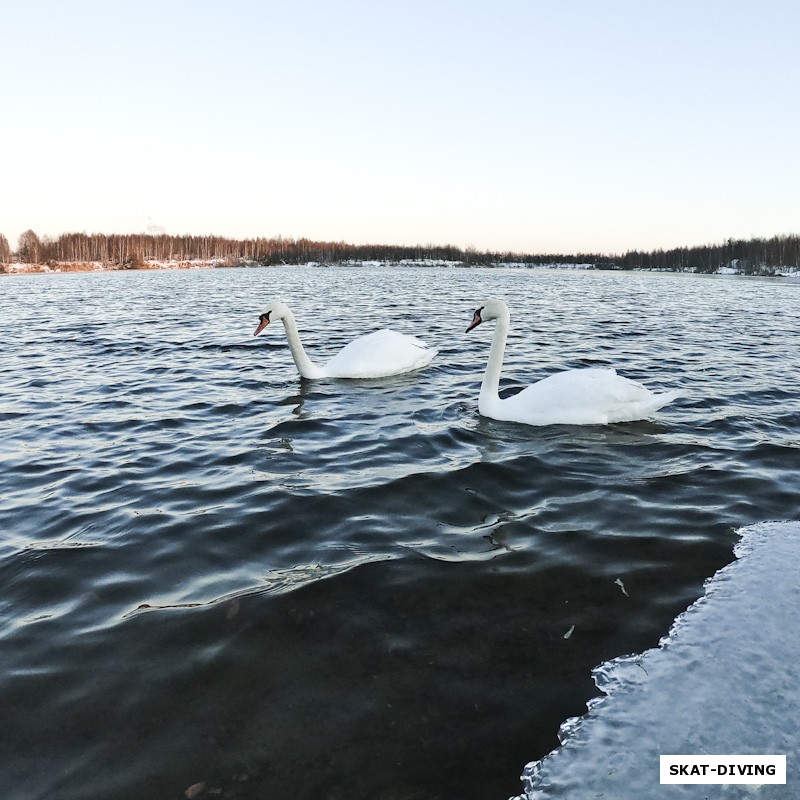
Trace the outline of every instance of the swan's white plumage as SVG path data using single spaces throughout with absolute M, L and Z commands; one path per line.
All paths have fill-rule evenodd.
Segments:
M 415 337 L 399 333 L 389 329 L 382 329 L 372 333 L 361 336 L 347 344 L 344 348 L 331 358 L 322 369 L 327 377 L 345 378 L 349 377 L 374 378 L 399 374 L 422 368 L 429 363 L 437 351 L 427 347 L 423 341 Z
M 639 383 L 618 375 L 614 369 L 580 369 L 554 374 L 526 388 L 517 394 L 505 399 L 496 398 L 495 402 L 490 398 L 480 406 L 480 412 L 495 419 L 521 422 L 533 425 L 566 424 L 585 425 L 638 420 L 646 417 L 679 395 L 677 391 L 655 394 Z
M 492 299 L 486 301 L 477 312 L 470 329 L 485 320 L 497 319 L 489 360 L 482 384 L 479 400 L 479 410 L 482 415 L 504 421 L 513 421 L 533 425 L 567 424 L 584 425 L 631 421 L 645 418 L 680 395 L 678 390 L 655 394 L 641 384 L 618 375 L 614 369 L 590 369 L 570 370 L 552 375 L 526 388 L 517 394 L 502 400 L 498 395 L 499 379 L 510 320 L 507 306 L 502 300 Z
M 360 336 L 349 343 L 320 368 L 312 362 L 304 350 L 293 314 L 285 303 L 271 303 L 260 317 L 261 322 L 254 335 L 259 333 L 269 323 L 281 320 L 284 325 L 292 355 L 300 375 L 305 378 L 378 378 L 402 374 L 420 369 L 428 364 L 437 353 L 436 349 L 427 347 L 423 341 L 415 337 L 384 329 Z

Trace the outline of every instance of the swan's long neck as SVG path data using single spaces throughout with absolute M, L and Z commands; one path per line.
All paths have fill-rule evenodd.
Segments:
M 497 318 L 487 365 L 482 382 L 479 398 L 479 410 L 482 414 L 490 405 L 499 402 L 499 383 L 506 342 L 509 329 L 510 317 L 507 309 L 503 309 L 502 313 Z
M 301 341 L 295 319 L 292 313 L 289 312 L 284 315 L 282 319 L 286 332 L 291 353 L 297 368 L 302 378 L 311 379 L 323 377 L 323 373 L 311 360 L 306 353 Z

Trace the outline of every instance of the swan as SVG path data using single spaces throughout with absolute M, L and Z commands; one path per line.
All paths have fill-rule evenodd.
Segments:
M 374 378 L 392 376 L 420 369 L 428 364 L 437 353 L 437 349 L 430 348 L 418 338 L 402 334 L 392 330 L 384 329 L 360 336 L 348 344 L 322 367 L 316 366 L 307 355 L 300 339 L 294 315 L 286 304 L 278 301 L 269 305 L 259 318 L 259 323 L 253 335 L 258 335 L 269 323 L 281 320 L 285 328 L 291 353 L 300 376 L 307 379 L 326 378 Z
M 500 375 L 510 320 L 509 309 L 503 300 L 493 298 L 485 301 L 475 312 L 467 333 L 485 321 L 496 319 L 496 324 L 486 370 L 482 381 L 479 399 L 479 413 L 497 420 L 518 422 L 531 425 L 567 424 L 574 425 L 602 424 L 643 419 L 679 396 L 680 392 L 676 390 L 655 394 L 639 383 L 618 375 L 614 369 L 593 368 L 570 370 L 552 375 L 527 387 L 517 394 L 502 400 L 498 394 Z

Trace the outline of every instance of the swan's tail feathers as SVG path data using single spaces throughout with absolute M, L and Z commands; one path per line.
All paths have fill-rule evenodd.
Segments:
M 658 394 L 655 394 L 653 398 L 652 411 L 655 411 L 672 402 L 676 399 L 682 396 L 683 392 L 680 390 L 673 390 Z
M 643 398 L 637 402 L 626 404 L 608 415 L 607 422 L 615 422 L 634 421 L 646 419 L 664 406 L 681 396 L 682 392 L 678 390 L 673 390 L 657 394 L 650 392 L 649 397 Z
M 415 369 L 419 369 L 425 366 L 427 366 L 438 353 L 440 351 L 436 348 L 426 348 L 423 353 L 422 357 L 415 367 Z

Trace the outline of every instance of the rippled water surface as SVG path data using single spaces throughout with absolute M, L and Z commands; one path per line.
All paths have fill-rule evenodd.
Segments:
M 556 747 L 558 726 L 597 694 L 590 671 L 604 661 L 654 646 L 680 612 L 701 594 L 704 580 L 733 559 L 734 529 L 749 523 L 800 517 L 800 404 L 797 382 L 800 336 L 800 287 L 791 281 L 562 271 L 290 267 L 240 270 L 4 276 L 1 281 L 0 479 L 0 751 L 3 791 L 13 798 L 178 798 L 199 782 L 210 797 L 405 800 L 504 798 L 519 793 L 521 768 Z M 506 392 L 562 369 L 608 365 L 654 389 L 683 388 L 685 395 L 650 420 L 611 426 L 535 428 L 480 418 L 476 400 L 491 335 L 490 324 L 464 335 L 474 308 L 491 294 L 506 297 L 513 317 L 501 387 Z M 279 324 L 253 338 L 259 312 L 276 297 L 292 306 L 309 354 L 321 362 L 357 334 L 388 325 L 441 348 L 431 366 L 416 374 L 374 381 L 299 380 Z

